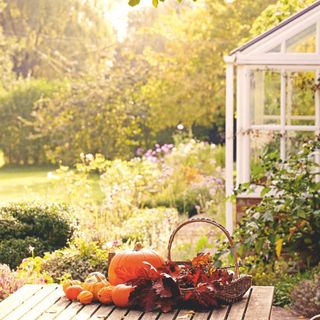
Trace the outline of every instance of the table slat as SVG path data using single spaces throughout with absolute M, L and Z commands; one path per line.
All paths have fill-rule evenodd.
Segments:
M 60 286 L 56 286 L 56 289 L 43 300 L 38 304 L 31 309 L 27 314 L 23 316 L 23 320 L 34 320 L 36 319 L 56 302 L 65 294 Z
M 44 286 L 42 285 L 24 285 L 23 287 L 19 289 L 13 294 L 0 303 L 0 319 L 2 320 L 3 319 L 10 313 L 22 304 L 28 299 L 32 296 Z
M 179 310 L 177 310 L 167 313 L 161 313 L 159 318 L 157 319 L 162 320 L 170 320 L 175 319 L 175 316 L 176 318 L 179 312 Z
M 17 308 L 12 312 L 5 317 L 4 320 L 17 320 L 22 318 L 29 311 L 34 307 L 40 303 L 49 295 L 54 291 L 56 290 L 56 286 L 46 285 L 41 287 L 41 289 L 36 292 L 30 299 L 26 300 Z
M 111 314 L 106 318 L 109 320 L 119 320 L 124 318 L 128 311 L 128 309 L 119 308 L 115 308 Z
M 139 320 L 141 318 L 144 313 L 144 312 L 136 310 L 130 310 L 130 312 L 125 316 L 125 320 Z
M 197 312 L 192 318 L 192 320 L 207 320 L 209 317 L 211 312 Z
M 69 320 L 73 318 L 84 306 L 81 303 L 77 302 L 73 302 L 64 309 L 57 317 L 58 318 L 53 318 L 56 320 Z
M 71 304 L 71 301 L 67 299 L 67 298 L 63 296 L 53 305 L 47 310 L 42 313 L 42 315 L 36 320 L 51 320 L 57 317 L 57 315 L 63 311 L 65 309 Z
M 160 313 L 159 311 L 153 311 L 155 312 L 150 312 L 144 313 L 144 314 L 141 319 L 142 320 L 156 320 Z
M 209 319 L 210 320 L 225 320 L 228 313 L 231 307 L 232 306 L 225 306 L 225 307 L 217 309 L 214 309 Z
M 271 311 L 274 292 L 274 287 L 270 286 L 266 286 L 262 287 L 257 285 L 256 287 L 252 287 L 252 291 L 250 299 L 248 305 L 246 313 L 245 320 L 266 320 L 270 319 Z
M 252 288 L 251 287 L 241 300 L 232 304 L 228 315 L 227 320 L 240 320 L 244 319 L 244 315 L 250 298 L 252 292 Z
M 108 315 L 116 308 L 112 305 L 108 306 L 102 305 L 93 315 L 90 319 L 91 320 L 102 320 L 107 319 Z
M 88 305 L 87 305 L 77 314 L 71 319 L 74 320 L 86 320 L 91 319 L 91 317 L 100 306 L 100 304 L 96 303 Z

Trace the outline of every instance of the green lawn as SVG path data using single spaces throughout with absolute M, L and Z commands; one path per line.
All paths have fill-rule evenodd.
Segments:
M 50 200 L 59 200 L 59 194 L 50 192 L 51 186 L 48 177 L 48 172 L 56 170 L 54 167 L 39 167 L 25 166 L 21 167 L 9 166 L 0 168 L 0 205 L 13 201 L 41 199 Z

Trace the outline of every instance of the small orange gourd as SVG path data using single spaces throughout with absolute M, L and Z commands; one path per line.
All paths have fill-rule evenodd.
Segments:
M 73 285 L 81 285 L 81 282 L 77 280 L 73 280 L 67 279 L 69 280 L 64 281 L 62 285 L 64 293 L 66 293 L 67 288 Z
M 119 284 L 115 286 L 112 291 L 112 300 L 115 305 L 119 307 L 127 307 L 129 303 L 129 297 L 131 293 L 134 289 L 132 286 L 130 286 L 123 284 Z
M 93 294 L 90 292 L 85 290 L 80 292 L 77 298 L 78 299 L 80 303 L 85 305 L 89 304 L 93 302 Z
M 87 279 L 91 279 L 94 278 L 98 281 L 97 282 L 105 281 L 106 279 L 106 278 L 102 273 L 98 272 L 93 272 L 91 273 L 90 273 L 87 277 L 85 281 L 85 283 Z
M 99 290 L 98 295 L 98 299 L 101 303 L 106 304 L 111 304 L 113 302 L 112 297 L 112 292 L 114 287 L 112 286 L 108 286 Z
M 93 290 L 91 292 L 93 293 L 94 299 L 94 300 L 98 300 L 98 294 L 101 289 L 107 286 L 107 284 L 103 282 L 97 282 L 99 283 L 95 283 L 93 286 Z
M 69 286 L 66 290 L 66 296 L 68 299 L 72 301 L 77 299 L 78 296 L 81 291 L 83 291 L 83 288 L 79 285 L 73 285 Z

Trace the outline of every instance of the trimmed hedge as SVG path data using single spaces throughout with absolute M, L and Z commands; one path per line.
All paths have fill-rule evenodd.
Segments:
M 71 208 L 64 204 L 53 204 L 42 202 L 21 202 L 17 203 L 12 203 L 6 206 L 0 207 L 0 263 L 4 263 L 9 265 L 13 268 L 20 264 L 22 259 L 31 255 L 29 246 L 34 247 L 34 254 L 41 255 L 46 251 L 50 251 L 64 247 L 72 237 L 76 227 L 76 223 L 71 214 Z

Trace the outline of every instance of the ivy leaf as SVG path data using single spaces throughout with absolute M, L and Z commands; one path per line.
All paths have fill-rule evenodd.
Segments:
M 135 6 L 139 4 L 140 2 L 140 0 L 129 0 L 128 4 L 131 6 Z
M 276 254 L 278 258 L 280 257 L 282 249 L 283 241 L 283 239 L 278 239 L 276 242 Z

